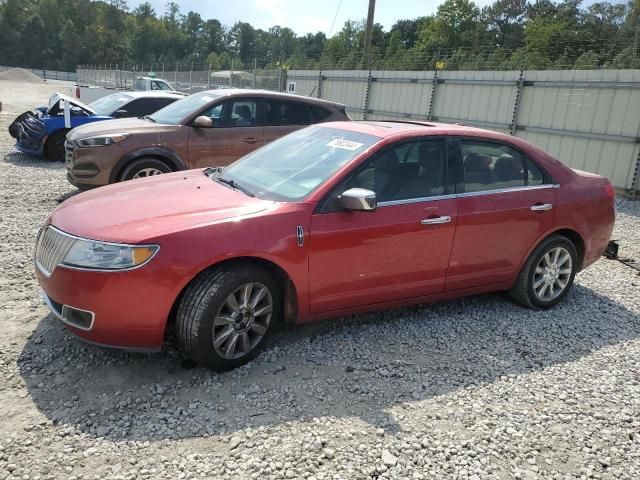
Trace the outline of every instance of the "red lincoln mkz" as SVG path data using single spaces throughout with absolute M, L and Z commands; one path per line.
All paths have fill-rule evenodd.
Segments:
M 56 209 L 39 235 L 36 250 L 36 273 L 50 308 L 76 335 L 96 344 L 134 349 L 160 349 L 168 322 L 175 320 L 180 347 L 195 361 L 218 370 L 233 368 L 251 359 L 278 321 L 305 322 L 336 316 L 493 291 L 507 291 L 520 303 L 531 308 L 549 308 L 569 291 L 576 273 L 597 260 L 607 246 L 614 223 L 614 193 L 611 184 L 603 177 L 571 169 L 522 139 L 464 126 L 403 122 L 337 122 L 309 127 L 282 138 L 246 156 L 226 168 L 194 170 L 121 183 L 75 196 Z

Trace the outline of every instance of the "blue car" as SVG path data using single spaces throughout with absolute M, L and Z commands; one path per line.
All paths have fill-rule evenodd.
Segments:
M 123 91 L 106 96 L 86 105 L 71 97 L 63 94 L 57 93 L 50 98 L 48 106 L 43 106 L 19 115 L 9 127 L 9 134 L 17 140 L 16 147 L 21 152 L 43 157 L 58 161 L 64 161 L 64 144 L 67 132 L 80 125 L 117 118 L 132 117 L 142 117 L 152 114 L 179 99 L 184 98 L 183 94 L 164 91 Z

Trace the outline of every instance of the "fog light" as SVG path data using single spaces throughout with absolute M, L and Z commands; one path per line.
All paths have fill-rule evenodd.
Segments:
M 94 312 L 78 309 L 67 305 L 63 305 L 61 314 L 64 321 L 70 325 L 83 330 L 89 330 L 92 328 L 94 317 Z

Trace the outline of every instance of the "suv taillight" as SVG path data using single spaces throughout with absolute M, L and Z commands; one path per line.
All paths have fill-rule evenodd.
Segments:
M 608 182 L 602 186 L 602 189 L 609 199 L 613 201 L 615 197 L 615 193 L 614 188 L 611 183 Z

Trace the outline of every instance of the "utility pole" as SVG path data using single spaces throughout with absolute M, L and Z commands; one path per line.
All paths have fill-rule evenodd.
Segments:
M 373 30 L 375 5 L 375 0 L 369 0 L 367 20 L 365 35 L 364 56 L 364 69 L 369 70 L 371 66 L 371 62 L 370 58 L 371 52 L 371 47 Z

